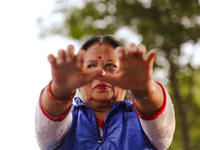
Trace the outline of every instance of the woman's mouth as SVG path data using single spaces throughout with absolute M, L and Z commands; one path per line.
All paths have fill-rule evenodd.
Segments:
M 106 84 L 97 84 L 99 85 L 95 86 L 95 88 L 101 90 L 105 90 L 109 88 L 110 88 L 110 86 Z

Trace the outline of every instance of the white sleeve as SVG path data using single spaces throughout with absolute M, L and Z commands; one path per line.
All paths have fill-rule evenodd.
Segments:
M 62 139 L 67 133 L 68 132 L 72 122 L 72 114 L 70 109 L 70 112 L 61 120 L 60 120 L 57 118 L 53 118 L 44 113 L 44 109 L 43 111 L 42 109 L 39 103 L 38 102 L 36 109 L 35 125 L 36 137 L 38 144 L 41 149 L 42 150 L 52 150 L 58 145 L 59 145 Z
M 175 115 L 173 105 L 170 97 L 166 91 L 165 90 L 167 97 L 166 102 L 166 106 L 163 112 L 156 118 L 151 120 L 147 120 L 140 118 L 140 121 L 143 129 L 145 133 L 154 147 L 155 147 L 159 150 L 166 150 L 170 145 L 172 141 L 174 132 L 175 130 Z

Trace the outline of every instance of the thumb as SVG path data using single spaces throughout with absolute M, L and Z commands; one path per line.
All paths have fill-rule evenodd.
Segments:
M 147 53 L 146 58 L 146 62 L 147 60 L 148 64 L 153 65 L 154 61 L 156 57 L 156 53 L 157 54 L 155 50 L 151 50 Z
M 121 74 L 119 73 L 115 73 L 117 74 L 106 74 L 102 76 L 101 76 L 98 78 L 100 81 L 109 83 L 114 85 L 118 85 L 117 84 L 120 80 Z
M 95 69 L 92 69 L 86 72 L 84 78 L 86 83 L 87 83 L 98 77 L 102 76 L 102 69 L 98 68 L 93 68 Z

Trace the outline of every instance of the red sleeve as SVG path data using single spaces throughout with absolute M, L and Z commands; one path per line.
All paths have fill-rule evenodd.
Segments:
M 46 88 L 46 87 L 43 89 L 40 94 L 40 97 L 39 97 L 39 105 L 44 115 L 45 115 L 47 118 L 50 119 L 51 121 L 61 121 L 64 120 L 65 117 L 68 115 L 71 109 L 70 107 L 69 111 L 65 115 L 55 118 L 49 115 L 43 107 L 41 103 L 41 96 L 45 88 Z M 71 107 L 72 107 L 72 106 Z
M 138 116 L 142 119 L 147 120 L 151 120 L 157 118 L 161 113 L 162 115 L 162 113 L 165 109 L 166 107 L 167 95 L 165 90 L 161 84 L 157 82 L 155 82 L 159 85 L 160 85 L 163 91 L 164 97 L 164 102 L 162 106 L 154 115 L 146 117 L 143 116 L 139 113 L 138 112 L 136 108 L 135 109 L 134 101 L 134 97 L 132 97 L 133 104 L 133 108 L 134 108 Z

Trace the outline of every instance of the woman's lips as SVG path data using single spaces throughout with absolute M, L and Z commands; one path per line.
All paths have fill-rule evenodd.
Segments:
M 97 84 L 99 85 L 95 86 L 96 89 L 103 90 L 110 88 L 110 86 L 106 84 Z

